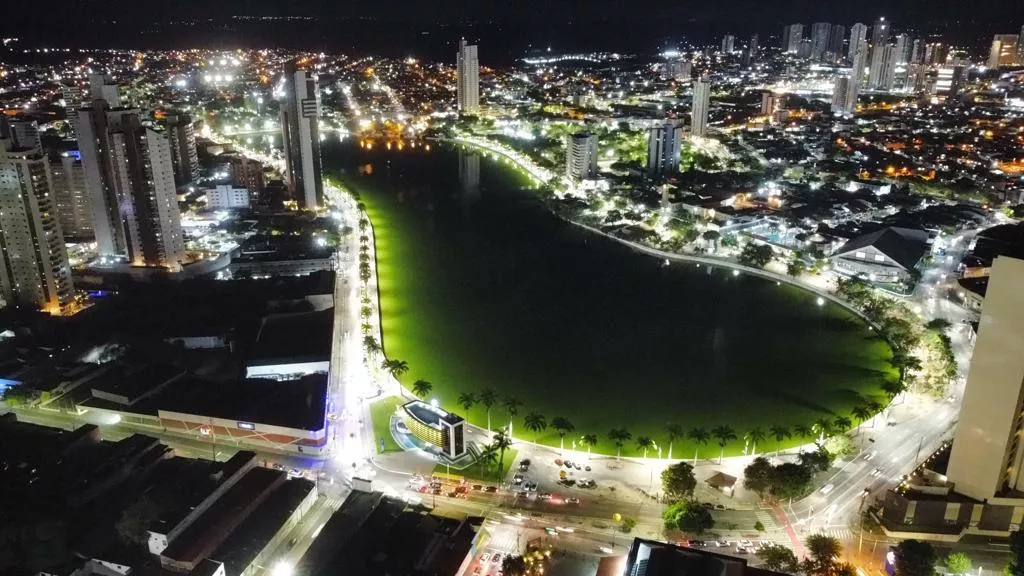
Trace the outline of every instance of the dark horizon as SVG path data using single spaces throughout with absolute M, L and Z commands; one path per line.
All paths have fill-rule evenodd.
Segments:
M 538 0 L 509 3 L 444 0 L 406 5 L 398 0 L 361 0 L 330 4 L 320 0 L 299 0 L 285 4 L 268 0 L 229 0 L 213 3 L 185 0 L 156 20 L 148 3 L 88 0 L 62 11 L 44 13 L 45 4 L 22 3 L 9 7 L 7 18 L 0 22 L 0 34 L 22 38 L 26 47 L 69 47 L 153 49 L 206 47 L 215 48 L 274 47 L 396 56 L 413 55 L 437 59 L 453 54 L 455 41 L 460 35 L 481 42 L 481 59 L 499 65 L 533 50 L 551 48 L 555 52 L 600 50 L 647 53 L 688 43 L 715 45 L 724 34 L 735 34 L 739 45 L 745 44 L 750 34 L 759 33 L 762 46 L 776 45 L 784 24 L 823 21 L 849 26 L 858 21 L 869 25 L 879 16 L 886 16 L 895 29 L 921 37 L 936 35 L 974 50 L 985 50 L 991 33 L 1016 33 L 1024 22 L 1024 16 L 1007 1 L 967 4 L 953 0 L 922 1 L 918 0 L 867 0 L 857 3 L 831 3 L 784 0 L 771 2 L 771 8 L 756 0 L 732 0 L 690 5 L 651 0 L 602 0 L 554 3 Z

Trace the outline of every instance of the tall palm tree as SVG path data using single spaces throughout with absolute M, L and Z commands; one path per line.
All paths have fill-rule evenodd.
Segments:
M 483 447 L 478 457 L 477 461 L 481 466 L 481 476 L 485 478 L 487 468 L 489 464 L 493 464 L 497 462 L 498 454 L 498 450 L 492 445 L 488 445 Z
M 670 423 L 665 428 L 669 441 L 668 454 L 668 459 L 671 460 L 673 453 L 673 444 L 676 439 L 684 438 L 684 431 L 678 424 Z
M 522 402 L 513 397 L 506 397 L 503 403 L 508 415 L 508 423 L 507 427 L 509 436 L 513 437 L 513 417 L 517 415 Z
M 586 445 L 588 448 L 588 461 L 592 452 L 592 448 L 598 443 L 598 436 L 595 434 L 584 434 L 580 439 L 580 443 Z
M 531 412 L 525 416 L 525 425 L 527 429 L 535 433 L 543 432 L 548 426 L 545 418 L 542 414 L 535 412 Z
M 872 428 L 874 428 L 878 416 L 881 415 L 885 408 L 882 404 L 876 401 L 871 401 L 867 404 L 869 409 L 874 415 L 872 418 Z
M 574 426 L 567 418 L 559 416 L 552 419 L 551 423 L 551 427 L 555 429 L 558 433 L 560 438 L 560 449 L 564 454 L 564 438 L 567 433 L 574 430 Z
M 696 466 L 699 454 L 700 447 L 707 444 L 711 438 L 711 434 L 704 428 L 698 428 L 693 428 L 688 431 L 687 435 L 696 445 L 693 465 Z
M 765 439 L 766 435 L 764 431 L 761 427 L 755 427 L 745 433 L 744 436 L 745 441 L 750 442 L 752 449 L 751 454 L 756 456 L 756 452 L 757 444 Z
M 724 447 L 730 442 L 737 439 L 736 433 L 730 426 L 720 426 L 711 430 L 711 436 L 717 439 L 720 450 L 720 465 L 724 460 Z
M 781 444 L 784 439 L 791 438 L 792 435 L 788 428 L 778 425 L 774 425 L 769 428 L 769 432 L 776 441 L 777 445 L 776 457 L 778 457 L 781 450 Z
M 433 389 L 433 385 L 428 381 L 422 379 L 418 379 L 413 384 L 411 390 L 415 396 L 422 398 L 430 394 Z
M 823 443 L 826 437 L 831 435 L 832 431 L 832 424 L 828 419 L 820 418 L 812 424 L 812 428 L 818 436 L 818 443 Z
M 468 413 L 470 409 L 477 401 L 476 395 L 472 393 L 465 392 L 460 394 L 457 401 L 460 406 Z
M 492 440 L 492 446 L 499 450 L 498 471 L 499 475 L 498 480 L 501 481 L 500 473 L 503 468 L 503 458 L 506 449 L 511 446 L 511 438 L 502 430 L 497 431 Z
M 839 416 L 833 421 L 834 429 L 837 433 L 841 433 L 846 431 L 852 428 L 853 423 L 849 417 L 843 416 Z
M 614 443 L 617 449 L 617 460 L 621 455 L 621 449 L 625 442 L 632 438 L 632 434 L 625 428 L 618 428 L 609 431 L 608 436 Z
M 408 372 L 409 368 L 407 362 L 403 360 L 394 359 L 392 360 L 388 360 L 384 362 L 383 366 L 392 376 L 396 378 Z
M 794 435 L 804 440 L 811 438 L 814 434 L 813 428 L 808 426 L 800 424 L 793 427 Z
M 382 351 L 382 347 L 378 341 L 373 335 L 368 334 L 363 337 L 363 344 L 367 352 L 371 357 L 377 354 Z
M 365 322 L 361 324 L 361 331 L 365 334 L 367 334 L 372 331 L 372 325 L 369 323 Z
M 873 414 L 873 413 L 865 402 L 857 405 L 851 410 L 852 416 L 858 420 L 862 424 L 870 418 Z
M 493 389 L 487 388 L 479 392 L 478 401 L 486 407 L 487 423 L 487 429 L 489 433 L 491 430 L 491 423 L 490 414 L 492 406 L 497 402 L 498 398 L 496 392 Z
M 648 449 L 654 446 L 654 441 L 649 437 L 645 436 L 641 436 L 637 438 L 637 447 L 643 450 L 643 458 L 647 459 Z

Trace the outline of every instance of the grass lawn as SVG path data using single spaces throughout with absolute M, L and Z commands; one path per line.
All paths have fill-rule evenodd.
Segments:
M 375 401 L 370 406 L 370 411 L 374 436 L 374 442 L 378 453 L 400 451 L 400 448 L 394 439 L 390 431 L 390 417 L 394 414 L 397 407 L 407 402 L 400 397 L 394 396 L 389 396 Z M 384 449 L 381 451 L 381 440 L 383 440 Z
M 558 446 L 559 434 L 550 427 L 534 433 L 525 427 L 525 417 L 535 411 L 549 423 L 561 416 L 573 425 L 565 437 L 566 450 L 585 433 L 599 437 L 594 453 L 616 454 L 608 431 L 624 427 L 632 436 L 622 446 L 622 456 L 640 456 L 639 437 L 650 437 L 668 457 L 668 425 L 690 430 L 730 427 L 737 438 L 726 443 L 725 455 L 742 454 L 745 432 L 758 428 L 767 436 L 757 444 L 760 453 L 811 441 L 794 435 L 778 442 L 768 433 L 771 426 L 794 427 L 850 416 L 855 405 L 870 400 L 886 403 L 881 384 L 897 378 L 888 345 L 853 314 L 833 304 L 817 305 L 815 295 L 796 288 L 725 270 L 680 263 L 669 265 L 556 220 L 531 200 L 518 176 L 480 157 L 481 197 L 462 196 L 457 166 L 467 158 L 438 145 L 432 152 L 325 148 L 325 168 L 347 170 L 341 177 L 347 187 L 360 193 L 374 224 L 382 311 L 383 347 L 388 358 L 406 360 L 410 371 L 400 378 L 407 387 L 420 378 L 433 383 L 431 397 L 476 425 L 487 426 L 487 409 L 478 402 L 465 411 L 457 402 L 460 394 L 493 390 L 499 399 L 490 409 L 492 428 L 507 424 L 506 398 L 520 402 L 514 421 L 516 438 Z M 673 440 L 673 458 L 692 458 L 698 446 L 687 436 Z M 714 437 L 699 448 L 701 458 L 718 458 L 719 444 Z M 374 170 L 355 170 L 369 163 Z
M 482 475 L 480 466 L 475 464 L 461 471 L 453 469 L 451 471 L 451 475 L 462 475 L 468 482 L 477 483 L 496 483 L 499 478 L 503 480 L 507 477 L 508 473 L 511 468 L 517 461 L 517 450 L 514 448 L 508 448 L 505 452 L 504 460 L 502 464 L 500 475 L 497 475 L 493 467 L 488 468 Z M 447 473 L 447 467 L 441 464 L 439 464 L 434 467 L 433 473 Z

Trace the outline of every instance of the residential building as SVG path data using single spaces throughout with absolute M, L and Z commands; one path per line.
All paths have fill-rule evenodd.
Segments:
M 831 105 L 831 111 L 836 115 L 852 116 L 853 111 L 848 109 L 847 105 L 848 97 L 848 93 L 851 88 L 851 82 L 849 77 L 845 76 L 840 76 L 836 78 L 833 91 Z
M 0 134 L 0 138 L 8 138 L 10 141 L 10 147 L 20 149 L 42 148 L 42 144 L 38 127 L 38 123 L 34 120 L 18 119 L 11 119 L 9 120 L 0 120 L 0 123 L 6 124 L 6 133 Z
M 207 203 L 207 208 L 216 210 L 225 209 L 247 209 L 250 205 L 250 197 L 249 190 L 243 187 L 237 188 L 230 185 L 218 185 L 216 188 L 207 190 L 205 195 Z
M 960 96 L 967 81 L 967 67 L 960 65 L 955 66 L 945 66 L 938 69 L 935 86 L 935 93 L 942 95 L 946 95 L 948 99 L 954 99 Z
M 881 52 L 881 61 L 882 65 L 879 74 L 879 80 L 875 88 L 881 90 L 890 91 L 894 88 L 898 65 L 897 61 L 898 57 L 897 46 L 892 44 L 887 44 Z
M 588 132 L 578 132 L 567 136 L 566 157 L 566 178 L 572 181 L 577 181 L 594 178 L 597 174 L 598 139 L 596 134 Z
M 671 60 L 665 64 L 665 77 L 677 80 L 690 80 L 692 73 L 692 62 L 689 60 Z
M 812 42 L 810 38 L 803 38 L 800 42 L 796 53 L 797 57 L 801 59 L 809 59 L 811 56 Z
M 676 173 L 678 169 L 680 159 L 682 136 L 682 128 L 675 123 L 667 122 L 649 128 L 647 174 L 651 176 L 661 176 Z
M 931 66 L 938 66 L 946 63 L 948 52 L 948 47 L 940 42 L 933 42 L 925 45 L 923 60 L 924 64 Z
M 867 45 L 862 43 L 861 48 L 851 56 L 851 65 L 850 78 L 846 94 L 845 110 L 847 114 L 851 115 L 855 112 L 860 90 L 864 83 L 864 78 L 866 66 L 866 61 L 868 50 Z
M 114 82 L 110 76 L 103 74 L 89 74 L 89 91 L 88 98 L 84 103 L 88 108 L 95 100 L 103 100 L 111 108 L 117 108 L 128 105 L 122 98 L 120 86 Z
M 844 25 L 834 24 L 831 29 L 828 47 L 825 53 L 825 60 L 831 63 L 835 63 L 843 59 L 843 46 L 845 41 L 846 29 Z
M 281 104 L 281 120 L 284 154 L 286 162 L 286 182 L 288 190 L 301 209 L 315 210 L 323 204 L 323 189 L 319 126 L 320 104 L 317 79 L 307 71 L 298 69 L 296 60 L 291 60 L 284 65 L 284 99 Z
M 956 492 L 982 502 L 1004 493 L 1024 491 L 1024 447 L 1019 444 L 1024 428 L 1020 415 L 1024 410 L 1024 357 L 1020 353 L 1019 343 L 1024 337 L 1024 291 L 1019 290 L 1024 278 L 1024 261 L 1001 255 L 994 260 L 982 310 L 980 323 L 947 470 L 947 475 Z
M 877 20 L 872 28 L 871 44 L 872 48 L 879 47 L 889 43 L 891 32 L 890 24 L 886 21 L 884 16 Z
M 66 115 L 66 120 L 69 125 L 72 138 L 77 140 L 78 136 L 77 128 L 78 120 L 78 109 L 84 105 L 84 92 L 81 86 L 76 83 L 61 83 L 62 98 L 62 102 Z
M 777 114 L 777 113 L 785 108 L 785 94 L 779 94 L 769 91 L 764 91 L 762 95 L 761 112 L 761 116 L 767 117 L 772 120 Z
M 866 55 L 868 51 L 867 34 L 868 26 L 862 23 L 856 23 L 851 27 L 850 34 L 850 38 L 847 55 L 851 62 L 858 51 L 863 51 Z
M 80 148 L 94 231 L 100 254 L 126 257 L 131 266 L 161 267 L 173 271 L 179 271 L 184 250 L 169 141 L 165 132 L 141 122 L 139 109 L 111 108 L 104 99 L 95 99 L 92 107 L 82 109 L 79 114 Z
M 94 238 L 92 216 L 82 163 L 76 154 L 64 153 L 55 161 L 49 162 L 53 186 L 53 192 L 59 221 L 65 240 L 90 240 Z
M 194 129 L 191 115 L 183 113 L 174 113 L 167 116 L 163 122 L 169 138 L 174 169 L 175 183 L 179 185 L 187 184 L 198 179 L 200 174 Z
M 831 24 L 826 22 L 818 22 L 811 25 L 811 49 L 810 58 L 817 61 L 823 60 L 825 54 L 829 47 L 830 35 L 832 28 Z
M 710 91 L 710 82 L 706 79 L 702 78 L 694 82 L 691 113 L 691 135 L 701 137 L 706 135 L 708 128 L 708 122 Z
M 840 247 L 831 257 L 834 269 L 839 273 L 844 275 L 864 278 L 872 282 L 887 283 L 907 282 L 915 276 L 913 270 L 927 251 L 928 234 L 921 230 L 893 227 L 888 227 L 880 230 L 853 238 Z
M 48 161 L 39 148 L 23 149 L 13 147 L 9 139 L 0 139 L 0 293 L 6 303 L 41 309 L 52 314 L 66 314 L 72 311 L 74 295 L 70 268 L 54 201 Z
M 475 114 L 479 108 L 479 71 L 478 46 L 467 44 L 465 38 L 460 38 L 456 61 L 457 89 L 457 109 L 460 114 Z
M 998 34 L 994 36 L 991 46 L 988 62 L 988 68 L 998 69 L 1004 67 L 1020 64 L 1018 51 L 1020 38 L 1017 34 Z
M 912 45 L 909 62 L 913 64 L 918 64 L 922 62 L 924 50 L 924 42 L 920 39 L 914 39 Z
M 728 34 L 723 37 L 721 48 L 723 53 L 730 54 L 734 52 L 735 42 L 735 35 Z
M 263 164 L 259 161 L 241 156 L 231 156 L 229 161 L 231 176 L 231 185 L 238 187 L 244 187 L 249 190 L 251 199 L 255 199 L 259 198 L 265 187 Z
M 748 52 L 750 61 L 753 62 L 757 60 L 758 53 L 759 47 L 759 38 L 758 34 L 753 34 L 750 39 L 748 47 Z
M 803 24 L 790 24 L 792 25 L 785 26 L 782 35 L 782 43 L 781 47 L 784 52 L 793 53 L 797 53 L 801 42 L 803 38 Z

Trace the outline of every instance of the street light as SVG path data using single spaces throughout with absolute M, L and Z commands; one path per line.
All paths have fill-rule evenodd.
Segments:
M 294 568 L 291 563 L 285 560 L 280 560 L 275 566 L 273 570 L 273 576 L 292 576 L 294 572 Z

